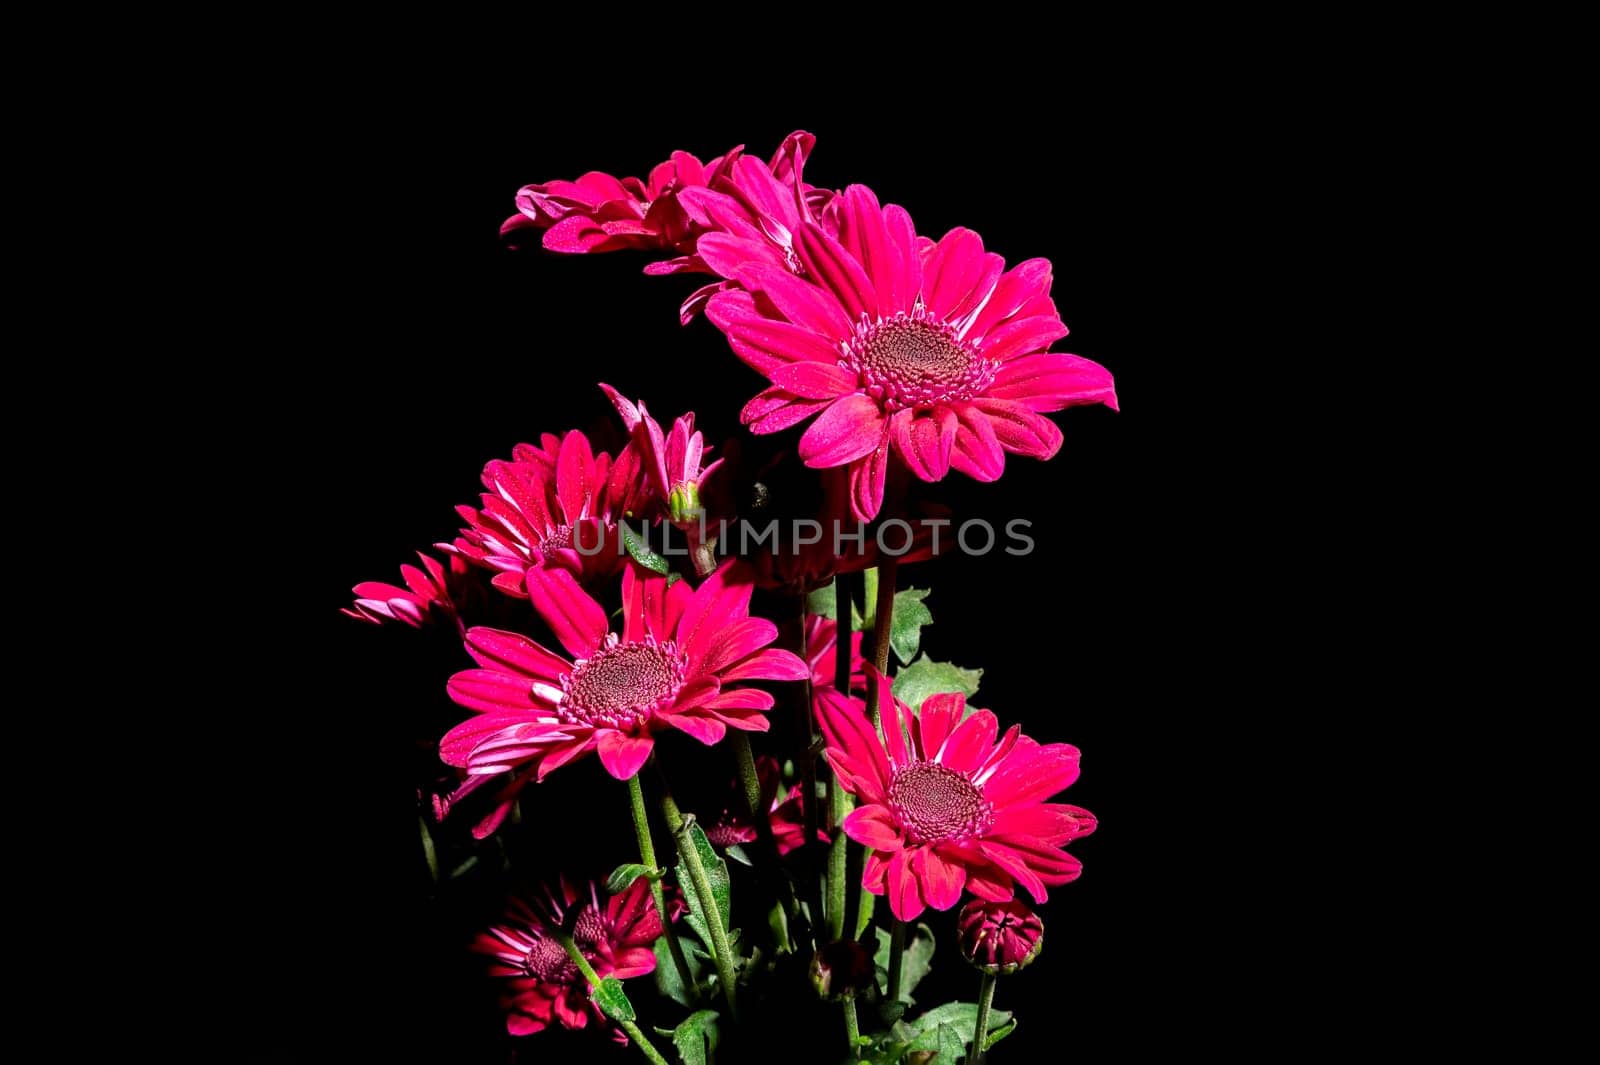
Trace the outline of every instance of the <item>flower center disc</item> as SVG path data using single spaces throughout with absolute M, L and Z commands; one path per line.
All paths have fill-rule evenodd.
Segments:
M 572 546 L 573 531 L 570 525 L 562 525 L 555 528 L 540 541 L 539 548 L 542 553 L 547 555 L 555 551 L 561 550 Z
M 973 345 L 957 339 L 951 325 L 929 319 L 921 308 L 857 326 L 856 335 L 846 344 L 846 354 L 840 365 L 858 374 L 864 389 L 888 410 L 929 406 L 935 403 L 968 399 L 984 391 L 993 380 L 995 364 L 981 356 Z
M 575 942 L 586 955 L 604 941 L 607 935 L 607 931 L 604 920 L 593 905 L 588 905 L 582 912 L 576 921 L 573 933 Z
M 575 671 L 562 679 L 564 696 L 556 712 L 563 721 L 600 727 L 627 728 L 643 722 L 656 710 L 668 707 L 686 679 L 687 661 L 673 642 L 658 643 L 649 638 L 641 642 L 620 644 L 615 634 L 610 634 L 595 655 L 578 663 Z
M 992 822 L 992 807 L 983 797 L 981 791 L 963 774 L 937 763 L 919 762 L 899 769 L 889 785 L 889 802 L 915 842 L 934 842 L 980 835 Z
M 523 961 L 524 968 L 528 975 L 540 980 L 555 983 L 570 983 L 577 975 L 577 968 L 560 943 L 552 938 L 540 938 L 528 952 Z

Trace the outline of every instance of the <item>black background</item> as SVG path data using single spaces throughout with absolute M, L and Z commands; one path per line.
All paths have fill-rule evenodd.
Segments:
M 996 1006 L 1020 1011 L 1021 1027 L 996 1060 L 1041 1061 L 1049 1044 L 1167 1050 L 1192 1038 L 1216 986 L 1206 973 L 1223 895 L 1240 895 L 1214 851 L 1225 823 L 1204 736 L 1219 710 L 1208 674 L 1218 663 L 1193 649 L 1217 623 L 1205 543 L 1219 470 L 1209 465 L 1200 383 L 1222 373 L 1229 336 L 1198 293 L 1215 293 L 1220 152 L 1207 116 L 1164 101 L 1103 115 L 1093 104 L 1064 100 L 960 129 L 932 111 L 796 108 L 740 117 L 712 107 L 666 116 L 646 110 L 532 106 L 540 87 L 528 85 L 529 107 L 443 95 L 321 129 L 283 180 L 312 223 L 260 235 L 236 257 L 295 255 L 295 269 L 271 275 L 282 317 L 261 324 L 281 348 L 255 384 L 276 413 L 263 424 L 231 427 L 235 455 L 251 469 L 250 525 L 269 555 L 247 595 L 251 698 L 272 709 L 241 725 L 236 787 L 219 807 L 230 841 L 214 857 L 228 912 L 247 926 L 253 960 L 230 979 L 227 999 L 256 1022 L 229 1028 L 239 1054 L 265 1047 L 383 1048 L 389 1060 L 503 1061 L 507 1055 L 491 986 L 460 948 L 476 914 L 442 916 L 429 901 L 416 836 L 416 788 L 432 754 L 414 742 L 454 718 L 442 684 L 464 659 L 437 635 L 365 628 L 336 614 L 356 580 L 392 580 L 411 551 L 454 534 L 453 504 L 473 501 L 482 462 L 541 432 L 604 425 L 612 414 L 593 382 L 604 379 L 663 415 L 693 408 L 710 442 L 737 432 L 737 407 L 762 386 L 705 321 L 679 328 L 676 304 L 701 278 L 644 278 L 642 255 L 566 258 L 503 250 L 496 233 L 520 184 L 598 170 L 637 175 L 678 147 L 708 158 L 741 141 L 763 158 L 795 127 L 819 137 L 806 177 L 828 187 L 861 181 L 910 210 L 923 234 L 967 224 L 1012 263 L 1041 254 L 1055 263 L 1054 296 L 1072 333 L 1055 347 L 1097 359 L 1116 375 L 1123 412 L 1079 408 L 1056 416 L 1067 442 L 1050 464 L 1012 457 L 1000 483 L 980 487 L 953 474 L 946 486 L 961 513 L 1032 519 L 1035 555 L 951 559 L 905 570 L 902 583 L 933 587 L 930 651 L 986 670 L 977 700 L 1043 741 L 1071 741 L 1083 750 L 1083 776 L 1063 798 L 1096 811 L 1101 831 L 1072 847 L 1086 873 L 1044 906 L 1048 945 L 1039 966 L 1001 984 Z M 629 858 L 622 791 L 590 761 L 532 801 L 519 845 L 603 869 Z M 545 1033 L 528 1042 L 531 1061 L 607 1050 L 597 1037 Z M 952 995 L 976 988 L 945 942 L 939 961 Z M 589 835 L 595 818 L 621 830 L 615 841 Z

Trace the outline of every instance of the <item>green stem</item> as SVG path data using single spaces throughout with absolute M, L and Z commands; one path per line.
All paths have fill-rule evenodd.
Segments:
M 874 914 L 876 895 L 864 889 L 858 893 L 858 900 L 859 910 L 856 916 L 852 938 L 859 940 L 870 925 Z
M 876 605 L 874 613 L 874 638 L 873 671 L 869 673 L 869 687 L 868 710 L 870 718 L 875 727 L 879 724 L 879 709 L 882 684 L 887 682 L 898 559 L 891 556 L 883 561 L 878 578 Z
M 761 802 L 761 786 L 748 734 L 741 730 L 729 730 L 745 797 L 753 828 L 765 820 Z
M 984 1058 L 984 1041 L 987 1034 L 988 1022 L 997 979 L 994 974 L 984 973 L 982 977 L 972 1050 L 968 1058 L 969 1065 L 980 1065 Z
M 815 759 L 816 738 L 812 701 L 812 686 L 809 674 L 804 680 L 800 698 L 796 705 L 796 730 L 802 749 L 799 761 L 802 789 L 805 838 L 799 852 L 803 873 L 801 879 L 804 886 L 808 911 L 808 934 L 813 951 L 822 945 L 818 940 L 823 918 L 822 901 L 818 872 L 820 868 L 818 834 L 819 825 Z M 799 642 L 797 650 L 801 660 L 810 660 L 806 632 L 807 612 L 805 595 L 799 598 Z
M 888 972 L 889 980 L 888 1001 L 892 1004 L 900 1001 L 906 924 L 897 918 L 892 921 L 891 932 L 891 947 Z
M 776 869 L 779 863 L 777 846 L 772 834 L 770 818 L 763 804 L 763 791 L 748 735 L 741 730 L 731 730 L 730 735 L 750 822 L 755 829 L 767 869 Z M 775 890 L 777 904 L 782 907 L 787 929 L 797 928 L 796 901 L 792 885 L 780 873 Z M 792 951 L 792 940 L 780 936 L 784 940 L 776 944 L 778 951 L 783 954 Z
M 657 1051 L 634 1021 L 610 1018 L 628 1035 L 630 1039 L 653 1065 L 669 1065 L 668 1061 Z M 556 937 L 592 988 L 598 989 L 601 984 L 601 979 L 577 947 L 571 935 L 564 931 L 557 931 Z
M 829 793 L 829 812 L 834 837 L 830 846 L 828 869 L 827 923 L 830 942 L 843 938 L 846 920 L 847 892 L 846 872 L 849 840 L 840 826 L 853 805 L 851 795 L 834 778 Z
M 894 599 L 898 564 L 898 558 L 887 557 L 876 574 L 876 592 L 872 609 L 873 655 L 873 670 L 868 671 L 868 714 L 875 729 L 880 729 L 880 699 L 882 685 L 888 682 L 887 673 L 891 643 Z M 862 884 L 857 894 L 856 939 L 860 936 L 870 922 L 875 905 L 875 896 Z M 895 951 L 891 971 L 891 986 L 898 992 L 900 978 L 899 953 Z M 904 927 L 896 920 L 895 925 L 900 938 L 896 941 L 903 947 Z M 899 1001 L 894 996 L 890 1002 Z
M 698 1003 L 699 995 L 684 953 L 668 915 L 664 890 L 659 876 L 652 876 L 650 883 L 652 899 L 662 924 L 664 937 L 682 985 L 692 1001 Z M 654 872 L 659 869 L 649 825 L 641 783 L 637 773 L 627 781 L 633 821 L 642 862 Z
M 828 791 L 829 828 L 833 835 L 828 857 L 826 915 L 829 942 L 839 941 L 843 936 L 846 923 L 847 888 L 846 875 L 849 842 L 840 825 L 851 807 L 849 796 L 835 777 L 830 776 Z M 853 637 L 853 582 L 847 574 L 837 574 L 834 580 L 836 614 L 835 685 L 838 691 L 847 696 L 849 692 Z
M 853 998 L 846 998 L 841 1003 L 843 1011 L 847 1035 L 852 1058 L 859 1058 L 861 1049 L 857 1042 L 860 1035 L 859 1024 L 855 1002 Z
M 688 866 L 691 881 L 701 908 L 701 913 L 713 939 L 714 959 L 731 1018 L 736 1024 L 739 1018 L 734 958 L 721 913 L 699 853 L 688 831 L 694 821 L 683 817 L 670 792 L 664 789 L 661 800 L 663 812 L 668 825 L 674 834 L 680 859 Z

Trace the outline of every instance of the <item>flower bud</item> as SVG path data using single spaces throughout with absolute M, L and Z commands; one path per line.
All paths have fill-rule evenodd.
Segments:
M 860 943 L 852 940 L 841 940 L 827 945 L 816 952 L 811 963 L 810 972 L 813 985 L 821 997 L 834 1001 L 853 998 L 860 992 L 874 986 L 875 968 L 872 957 Z
M 960 952 L 972 964 L 987 974 L 1010 974 L 1030 964 L 1042 949 L 1043 922 L 1029 907 L 1017 900 L 1001 902 L 974 900 L 960 910 L 957 923 Z
M 672 487 L 668 497 L 668 508 L 671 521 L 678 526 L 692 526 L 698 521 L 701 510 L 698 482 L 678 482 Z

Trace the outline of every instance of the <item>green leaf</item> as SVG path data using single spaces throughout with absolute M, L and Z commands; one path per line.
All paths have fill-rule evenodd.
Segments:
M 636 1013 L 624 990 L 622 982 L 615 977 L 604 977 L 598 986 L 591 989 L 591 998 L 608 1018 L 619 1021 L 636 1021 Z
M 716 853 L 700 826 L 691 819 L 687 819 L 683 834 L 687 836 L 698 853 L 712 890 L 712 895 L 724 929 L 729 927 L 731 908 L 730 880 L 726 863 Z M 712 948 L 712 938 L 687 866 L 681 862 L 676 868 L 677 879 L 684 891 L 690 910 L 685 919 L 708 948 Z M 682 834 L 678 839 L 682 846 Z
M 837 608 L 835 592 L 835 582 L 831 582 L 807 595 L 807 613 L 837 621 Z M 859 632 L 864 626 L 862 615 L 856 604 L 852 603 L 851 615 L 854 629 Z
M 902 954 L 902 974 L 901 989 L 902 997 L 914 1002 L 911 993 L 931 969 L 931 961 L 935 947 L 935 937 L 929 925 L 919 922 L 911 932 Z M 881 975 L 880 980 L 885 989 L 888 983 L 887 971 L 891 949 L 891 937 L 888 930 L 881 927 L 875 929 L 878 943 L 874 958 L 875 963 Z
M 748 867 L 754 867 L 754 861 L 747 853 L 742 845 L 734 844 L 725 848 L 725 853 L 726 857 Z
M 655 943 L 653 949 L 657 960 L 654 975 L 657 990 L 664 996 L 685 1007 L 694 1006 L 694 999 L 689 988 L 684 986 L 665 939 L 660 937 Z M 679 941 L 683 949 L 692 980 L 698 983 L 703 967 L 692 940 L 683 939 Z
M 781 954 L 793 953 L 793 948 L 789 931 L 787 913 L 781 900 L 773 903 L 767 914 L 767 923 L 777 945 L 777 951 Z
M 902 664 L 910 663 L 919 650 L 922 627 L 933 623 L 933 617 L 923 602 L 932 589 L 909 588 L 895 593 L 890 636 L 891 646 Z
M 640 863 L 624 863 L 612 871 L 607 881 L 607 891 L 613 895 L 623 892 L 637 879 L 642 876 L 657 880 L 660 875 L 659 871 Z
M 1017 1018 L 1013 1017 L 1009 1023 L 998 1029 L 991 1028 L 986 1035 L 983 1046 L 986 1050 L 1015 1031 L 1018 1023 Z
M 649 548 L 646 542 L 631 530 L 625 521 L 619 527 L 626 551 L 636 561 L 646 568 L 662 575 L 669 575 L 671 569 L 666 559 Z
M 983 669 L 965 669 L 950 663 L 935 662 L 925 655 L 900 670 L 893 679 L 893 695 L 914 709 L 919 709 L 926 698 L 933 694 L 959 692 L 970 698 L 976 694 Z
M 942 1052 L 940 1029 L 947 1028 L 953 1031 L 963 1046 L 970 1044 L 977 1018 L 978 1008 L 976 1003 L 955 1002 L 946 1004 L 924 1013 L 907 1024 L 908 1028 L 918 1033 L 906 1049 L 911 1052 L 926 1051 Z M 988 1025 L 991 1033 L 1005 1025 L 1012 1018 L 1009 1011 L 991 1010 Z
M 419 821 L 422 847 L 431 880 L 436 886 L 439 879 L 439 870 L 437 856 L 434 843 L 425 817 L 419 814 Z
M 950 1024 L 941 1024 L 935 1030 L 936 1061 L 944 1065 L 957 1065 L 970 1041 L 970 1037 L 963 1039 Z
M 830 620 L 837 620 L 835 590 L 832 581 L 808 594 L 806 608 L 808 614 L 821 616 Z
M 719 1039 L 719 1031 L 716 1023 L 720 1015 L 714 1010 L 699 1010 L 681 1022 L 673 1032 L 672 1037 L 683 1065 L 707 1065 L 710 1053 L 715 1052 Z

